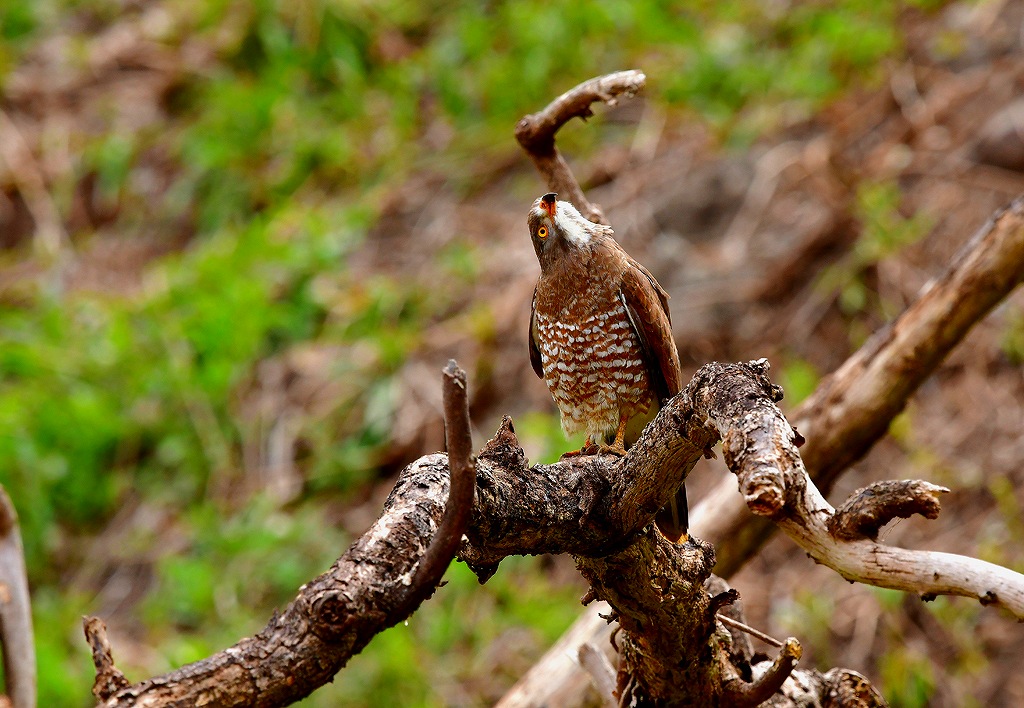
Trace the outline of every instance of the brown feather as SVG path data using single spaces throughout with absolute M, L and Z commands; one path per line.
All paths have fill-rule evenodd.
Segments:
M 668 296 L 648 270 L 631 258 L 614 239 L 611 228 L 587 222 L 570 203 L 558 202 L 556 212 L 544 198 L 536 201 L 528 217 L 528 226 L 542 271 L 531 304 L 529 348 L 532 369 L 545 381 L 561 416 L 562 429 L 568 434 L 587 432 L 587 444 L 575 455 L 596 449 L 623 454 L 637 439 L 664 402 L 681 390 L 682 377 L 668 309 Z M 662 533 L 675 543 L 686 538 L 687 516 L 685 489 L 681 486 L 655 520 Z
M 531 364 L 534 371 L 539 378 L 543 379 L 544 375 L 541 354 L 537 341 L 536 316 L 537 292 L 537 287 L 535 287 L 531 305 L 529 336 L 529 352 Z
M 622 275 L 620 295 L 625 305 L 634 329 L 641 342 L 654 386 L 663 401 L 681 391 L 682 377 L 677 350 L 671 331 L 671 324 L 668 306 L 668 295 L 647 269 L 629 257 L 628 266 Z

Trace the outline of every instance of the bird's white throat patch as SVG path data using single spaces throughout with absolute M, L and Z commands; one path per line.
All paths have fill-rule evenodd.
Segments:
M 588 245 L 592 240 L 589 221 L 585 219 L 571 203 L 564 201 L 558 201 L 556 206 L 555 221 L 570 242 L 578 246 Z

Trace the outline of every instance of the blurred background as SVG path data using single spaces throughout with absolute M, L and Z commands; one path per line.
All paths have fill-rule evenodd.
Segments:
M 546 389 L 529 368 L 526 341 L 530 294 L 538 271 L 524 222 L 529 203 L 546 189 L 511 136 L 515 122 L 582 80 L 610 71 L 637 67 L 649 76 L 643 96 L 563 129 L 558 141 L 591 198 L 605 209 L 621 241 L 667 287 L 686 377 L 705 361 L 768 357 L 791 407 L 944 269 L 991 212 L 1024 191 L 1024 2 L 743 0 L 694 3 L 611 0 L 496 2 L 383 0 L 0 0 L 0 476 L 20 514 L 33 595 L 42 706 L 89 706 L 92 670 L 79 619 L 88 612 L 107 620 L 118 665 L 135 681 L 206 656 L 254 632 L 373 521 L 402 466 L 443 446 L 439 370 L 453 356 L 468 370 L 477 445 L 510 413 L 532 461 L 550 461 L 579 441 L 564 441 Z M 803 642 L 806 666 L 845 666 L 865 673 L 896 706 L 1024 706 L 1024 629 L 1007 616 L 960 598 L 923 603 L 915 596 L 848 584 L 777 538 L 734 579 L 755 627 Z M 893 425 L 890 436 L 840 482 L 832 501 L 873 479 L 918 477 L 951 487 L 939 521 L 907 520 L 883 532 L 884 542 L 971 554 L 1024 571 L 1024 299 L 1018 292 L 972 332 Z M 576 617 L 584 587 L 569 558 L 510 558 L 482 588 L 462 564 L 452 564 L 446 585 L 405 624 L 386 632 L 304 705 L 480 706 L 493 703 Z M 702 463 L 690 478 L 691 504 L 725 473 L 720 460 Z

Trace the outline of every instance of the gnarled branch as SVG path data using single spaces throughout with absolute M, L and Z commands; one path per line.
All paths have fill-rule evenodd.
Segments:
M 824 379 L 815 391 L 791 415 L 793 424 L 807 440 L 799 452 L 810 477 L 827 494 L 842 471 L 857 461 L 886 433 L 893 419 L 903 410 L 912 395 L 975 324 L 1024 281 L 1024 198 L 1019 198 L 997 213 L 964 245 L 943 274 L 928 284 L 902 315 L 876 333 L 836 371 Z M 770 521 L 750 518 L 743 501 L 735 496 L 732 480 L 725 480 L 709 493 L 705 502 L 691 512 L 691 525 L 697 533 L 715 543 L 719 561 L 716 572 L 728 578 L 771 537 L 774 530 Z
M 573 203 L 584 216 L 597 223 L 607 224 L 607 220 L 599 207 L 588 201 L 568 165 L 556 147 L 555 135 L 562 126 L 574 117 L 587 118 L 593 115 L 591 105 L 599 100 L 614 106 L 620 96 L 633 96 L 643 88 L 647 77 L 640 71 L 628 70 L 597 77 L 584 82 L 564 93 L 539 112 L 525 116 L 516 124 L 515 133 L 517 140 L 530 157 L 545 180 L 550 190 L 561 194 L 563 198 Z
M 902 549 L 881 544 L 861 535 L 860 540 L 847 540 L 830 533 L 830 520 L 836 514 L 809 477 L 795 445 L 796 433 L 774 402 L 773 388 L 767 377 L 768 365 L 764 359 L 746 364 L 709 364 L 697 373 L 730 380 L 729 386 L 701 388 L 702 396 L 694 400 L 694 412 L 722 432 L 724 458 L 739 480 L 739 487 L 753 513 L 770 518 L 817 561 L 833 569 L 851 581 L 931 596 L 945 594 L 973 597 L 984 604 L 1001 606 L 1024 621 L 1024 575 L 974 558 L 947 553 Z M 901 488 L 919 491 L 909 502 L 899 506 L 880 496 L 877 508 L 858 491 L 858 518 L 882 522 L 916 509 L 934 518 L 937 512 L 936 488 L 924 483 L 904 483 Z M 718 397 L 718 390 L 731 391 L 727 398 Z
M 300 588 L 297 598 L 279 615 L 275 614 L 260 633 L 208 658 L 132 686 L 121 686 L 100 623 L 92 617 L 85 620 L 86 633 L 92 643 L 97 673 L 114 677 L 113 681 L 96 682 L 105 706 L 284 705 L 297 701 L 330 680 L 373 636 L 406 618 L 434 590 L 462 538 L 473 498 L 474 478 L 464 373 L 450 362 L 444 377 L 446 424 L 452 464 L 450 484 L 449 457 L 441 453 L 422 458 L 405 469 L 377 522 L 338 559 L 329 571 Z

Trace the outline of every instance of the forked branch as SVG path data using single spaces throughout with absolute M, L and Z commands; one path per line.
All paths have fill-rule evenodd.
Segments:
M 261 632 L 203 660 L 131 686 L 125 686 L 123 676 L 115 667 L 102 623 L 92 617 L 85 620 L 85 630 L 93 650 L 97 674 L 97 697 L 106 706 L 289 705 L 326 683 L 376 634 L 406 618 L 421 602 L 433 593 L 460 542 L 471 514 L 475 480 L 470 438 L 465 375 L 452 361 L 444 372 L 445 413 L 451 460 L 443 454 L 429 455 L 408 467 L 386 502 L 381 518 L 326 572 L 301 588 L 295 600 L 280 614 L 275 614 Z
M 1001 209 L 963 246 L 944 273 L 928 284 L 902 315 L 876 333 L 836 371 L 825 378 L 809 398 L 794 410 L 790 420 L 807 440 L 799 452 L 811 479 L 827 494 L 841 472 L 861 458 L 887 432 L 893 419 L 902 411 L 913 394 L 976 323 L 1024 281 L 1024 197 Z M 775 528 L 765 519 L 751 519 L 731 480 L 723 480 L 690 515 L 697 534 L 716 543 L 719 560 L 716 572 L 728 578 L 770 538 Z
M 716 387 L 701 388 L 709 394 L 694 401 L 694 412 L 722 432 L 724 460 L 739 479 L 740 492 L 753 513 L 769 518 L 817 561 L 837 571 L 847 580 L 934 597 L 939 594 L 972 597 L 986 605 L 1001 606 L 1024 621 L 1024 575 L 975 558 L 946 553 L 895 548 L 872 540 L 879 527 L 894 518 L 919 513 L 928 518 L 937 516 L 939 487 L 920 482 L 894 483 L 877 487 L 878 495 L 860 489 L 835 523 L 836 513 L 809 478 L 795 443 L 796 433 L 776 405 L 766 359 L 746 364 L 709 364 L 696 374 L 732 380 L 725 390 L 747 388 L 747 394 L 719 400 L 712 395 Z

